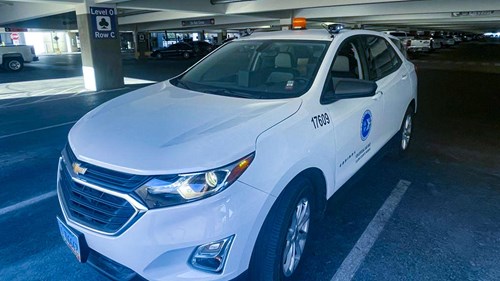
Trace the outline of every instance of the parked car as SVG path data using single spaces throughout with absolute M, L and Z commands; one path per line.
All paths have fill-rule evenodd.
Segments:
M 151 56 L 159 59 L 168 58 L 172 58 L 181 57 L 187 59 L 196 56 L 203 56 L 209 53 L 213 48 L 212 44 L 202 41 L 194 41 L 189 43 L 185 42 L 182 42 L 171 45 L 168 47 L 159 49 L 154 51 Z
M 438 35 L 434 35 L 433 37 L 432 35 L 433 42 L 434 40 L 435 49 L 438 49 L 445 48 L 447 44 L 446 43 L 447 40 L 442 36 Z
M 461 36 L 457 35 L 453 35 L 452 37 L 455 41 L 456 44 L 458 44 L 462 42 L 463 41 Z
M 194 51 L 196 55 L 205 55 L 211 52 L 214 48 L 215 47 L 211 44 L 207 42 L 203 41 L 195 41 L 188 43 L 190 44 L 194 47 Z
M 384 147 L 390 146 L 396 155 L 406 153 L 411 145 L 413 117 L 417 109 L 417 78 L 415 68 L 383 33 L 366 30 L 348 30 L 333 26 L 327 30 L 299 29 L 254 34 L 225 44 L 181 74 L 169 80 L 134 91 L 101 105 L 84 116 L 71 129 L 58 166 L 57 191 L 64 218 L 58 218 L 59 229 L 64 241 L 80 261 L 88 263 L 109 277 L 119 280 L 229 280 L 246 277 L 251 281 L 294 280 L 311 238 L 310 229 L 321 227 L 320 220 L 328 199 Z
M 435 39 L 440 41 L 443 48 L 444 47 L 450 47 L 455 45 L 455 41 L 452 36 L 447 36 L 439 35 L 434 37 Z

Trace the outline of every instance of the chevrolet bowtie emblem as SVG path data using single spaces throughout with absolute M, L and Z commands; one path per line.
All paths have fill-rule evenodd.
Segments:
M 74 162 L 72 165 L 73 170 L 75 174 L 84 175 L 87 170 L 87 168 L 83 168 L 80 163 Z

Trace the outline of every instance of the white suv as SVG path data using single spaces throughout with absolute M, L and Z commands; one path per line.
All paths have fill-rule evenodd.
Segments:
M 394 137 L 398 151 L 407 151 L 412 131 L 412 119 L 417 107 L 417 80 L 414 65 L 405 59 L 384 33 L 362 30 L 345 30 L 335 33 L 324 30 L 291 30 L 255 34 L 225 44 L 177 77 L 124 95 L 102 105 L 87 114 L 71 129 L 68 143 L 59 162 L 58 179 L 58 194 L 64 217 L 58 220 L 62 237 L 81 262 L 87 262 L 106 275 L 122 280 L 141 278 L 149 280 L 229 280 L 246 277 L 250 280 L 288 280 L 294 277 L 307 242 L 309 229 L 319 220 L 329 198 L 378 151 Z

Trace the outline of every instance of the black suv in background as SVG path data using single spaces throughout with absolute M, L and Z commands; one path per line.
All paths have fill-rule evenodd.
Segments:
M 204 41 L 195 41 L 191 42 L 183 42 L 177 43 L 165 48 L 161 48 L 154 51 L 150 56 L 160 59 L 167 58 L 182 57 L 186 59 L 196 56 L 203 56 L 209 53 L 213 50 L 213 46 L 209 43 Z

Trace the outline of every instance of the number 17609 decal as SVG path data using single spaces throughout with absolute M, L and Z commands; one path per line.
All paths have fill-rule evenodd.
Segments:
M 317 115 L 312 117 L 311 120 L 312 123 L 315 129 L 317 129 L 320 127 L 330 124 L 330 119 L 327 113 L 325 113 L 323 114 Z

